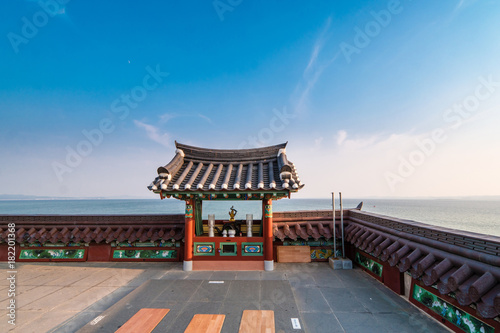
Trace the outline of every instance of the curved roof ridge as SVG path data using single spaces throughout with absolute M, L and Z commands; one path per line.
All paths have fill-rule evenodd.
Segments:
M 175 144 L 177 149 L 179 149 L 183 151 L 185 155 L 185 159 L 204 160 L 229 161 L 241 161 L 252 160 L 254 161 L 259 159 L 274 158 L 278 155 L 279 150 L 286 148 L 287 142 L 276 145 L 256 148 L 244 149 L 217 149 L 197 147 L 179 143 L 176 140 Z

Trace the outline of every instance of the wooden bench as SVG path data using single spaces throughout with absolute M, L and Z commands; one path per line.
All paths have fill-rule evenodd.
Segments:
M 153 330 L 170 310 L 168 309 L 162 309 L 145 308 L 141 309 L 123 325 L 114 333 L 149 333 L 153 331 Z
M 268 310 L 244 310 L 239 329 L 239 333 L 274 333 L 275 331 L 274 311 Z
M 187 333 L 218 333 L 221 331 L 225 317 L 225 315 L 203 314 L 195 314 L 193 318 L 184 332 Z

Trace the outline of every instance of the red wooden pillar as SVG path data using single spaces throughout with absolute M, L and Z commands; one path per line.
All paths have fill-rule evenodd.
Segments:
M 183 271 L 192 271 L 193 267 L 193 247 L 194 225 L 195 222 L 194 217 L 194 201 L 195 200 L 191 199 L 186 200 L 185 221 L 184 249 L 184 254 Z
M 266 271 L 271 271 L 274 269 L 273 254 L 273 230 L 272 207 L 272 199 L 263 199 L 263 216 L 262 221 L 263 225 L 264 247 L 264 266 Z

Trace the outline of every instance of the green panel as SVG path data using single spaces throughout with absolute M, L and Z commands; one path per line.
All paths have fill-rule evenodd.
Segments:
M 242 256 L 263 256 L 263 243 L 261 242 L 244 242 L 242 243 L 241 252 Z
M 221 242 L 220 245 L 221 247 L 220 256 L 236 256 L 238 247 L 236 242 Z M 232 246 L 234 250 L 232 251 L 228 251 L 224 252 L 224 245 L 228 246 Z
M 138 249 L 140 250 L 134 249 L 135 250 L 129 249 L 114 249 L 112 258 L 117 259 L 173 259 L 177 258 L 177 250 L 146 250 Z
M 332 256 L 333 256 L 333 249 L 312 249 L 311 247 L 311 259 L 327 259 Z
M 134 246 L 137 247 L 156 247 L 156 246 L 155 242 L 135 242 Z
M 359 264 L 367 269 L 376 275 L 380 277 L 382 277 L 383 267 L 384 266 L 367 257 L 363 255 L 358 252 L 356 252 L 355 257 L 355 262 Z
M 19 259 L 31 259 L 29 260 L 38 259 L 51 259 L 55 260 L 66 259 L 83 259 L 85 254 L 85 249 L 73 249 L 75 250 L 67 249 L 22 249 L 19 256 Z
M 215 256 L 215 243 L 211 242 L 195 242 L 194 245 L 194 255 L 197 256 Z
M 477 318 L 447 302 L 439 297 L 415 284 L 414 287 L 412 297 L 419 302 L 434 312 L 440 315 L 449 322 L 451 323 L 465 332 L 475 332 L 494 333 L 495 329 Z

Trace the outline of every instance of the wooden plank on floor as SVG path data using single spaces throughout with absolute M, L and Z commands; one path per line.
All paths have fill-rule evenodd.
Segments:
M 191 321 L 185 331 L 185 333 L 218 333 L 221 331 L 225 317 L 225 315 L 201 314 L 196 314 Z
M 287 262 L 288 263 L 302 263 L 311 262 L 310 246 L 277 246 L 277 261 L 283 263 Z
M 153 330 L 170 310 L 168 309 L 164 309 L 142 308 L 131 318 L 114 333 L 149 333 L 153 331 Z
M 239 333 L 274 333 L 275 331 L 274 311 L 268 310 L 244 310 L 239 329 Z

